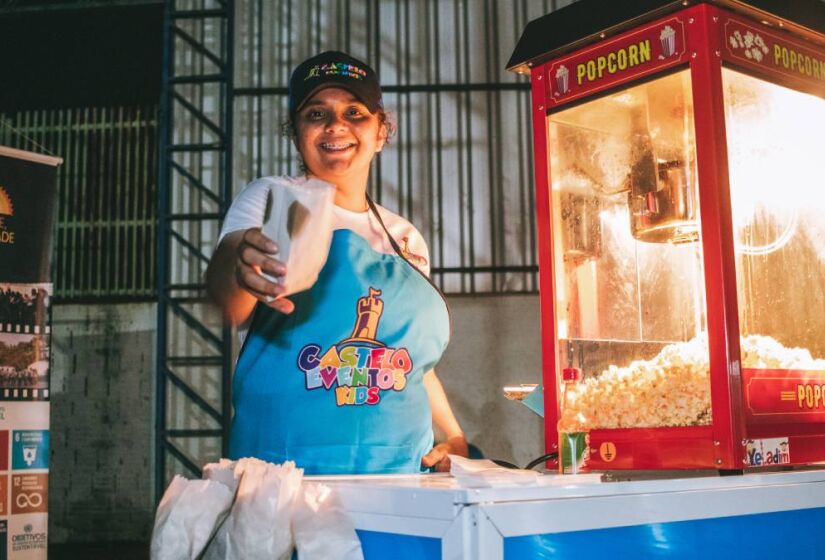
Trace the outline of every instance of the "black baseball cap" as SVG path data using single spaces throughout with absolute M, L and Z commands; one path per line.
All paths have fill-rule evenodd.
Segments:
M 289 112 L 293 116 L 310 97 L 322 89 L 333 87 L 345 89 L 357 97 L 372 114 L 383 107 L 380 86 L 376 72 L 367 64 L 345 53 L 338 51 L 326 51 L 304 61 L 295 68 L 289 81 Z

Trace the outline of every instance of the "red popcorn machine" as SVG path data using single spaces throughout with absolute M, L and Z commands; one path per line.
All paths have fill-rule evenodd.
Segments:
M 717 469 L 725 471 L 776 465 L 801 465 L 825 461 L 825 4 L 819 0 L 630 1 L 581 0 L 528 24 L 507 67 L 531 76 L 539 257 L 546 450 L 561 450 L 559 466 L 564 472 L 592 469 Z

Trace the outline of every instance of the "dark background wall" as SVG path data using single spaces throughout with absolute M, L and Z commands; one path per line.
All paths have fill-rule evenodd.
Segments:
M 5 9 L 0 2 L 0 111 L 7 112 L 29 109 L 122 105 L 157 102 L 160 96 L 163 4 L 158 2 L 87 8 L 81 2 L 75 7 L 50 2 L 37 10 L 27 2 L 17 2 Z

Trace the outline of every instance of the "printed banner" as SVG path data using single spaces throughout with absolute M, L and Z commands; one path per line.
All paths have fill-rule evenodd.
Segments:
M 801 80 L 821 89 L 825 90 L 825 52 L 815 50 L 782 35 L 734 17 L 728 17 L 724 23 L 725 60 L 761 70 L 780 78 L 786 77 Z
M 684 22 L 677 16 L 647 26 L 636 31 L 603 42 L 555 61 L 549 66 L 546 77 L 548 85 L 547 109 L 574 100 L 680 63 L 687 60 Z
M 803 422 L 825 422 L 825 371 L 770 369 L 742 369 L 742 375 L 748 421 L 754 423 Z
M 56 192 L 56 167 L 62 160 L 0 146 L 0 260 L 3 264 L 0 268 L 0 542 L 0 560 L 43 560 L 47 559 L 49 426 L 50 333 L 50 307 L 53 289 L 50 279 L 50 263 Z

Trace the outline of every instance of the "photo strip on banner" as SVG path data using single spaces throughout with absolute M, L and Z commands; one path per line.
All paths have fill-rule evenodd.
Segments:
M 27 284 L 18 284 L 0 283 L 0 401 L 37 400 L 49 400 L 50 348 L 50 305 L 52 293 L 52 284 L 47 283 Z
M 0 283 L 0 333 L 31 334 L 48 334 L 50 330 L 50 323 L 49 318 L 52 284 L 48 283 L 30 284 L 16 284 Z

